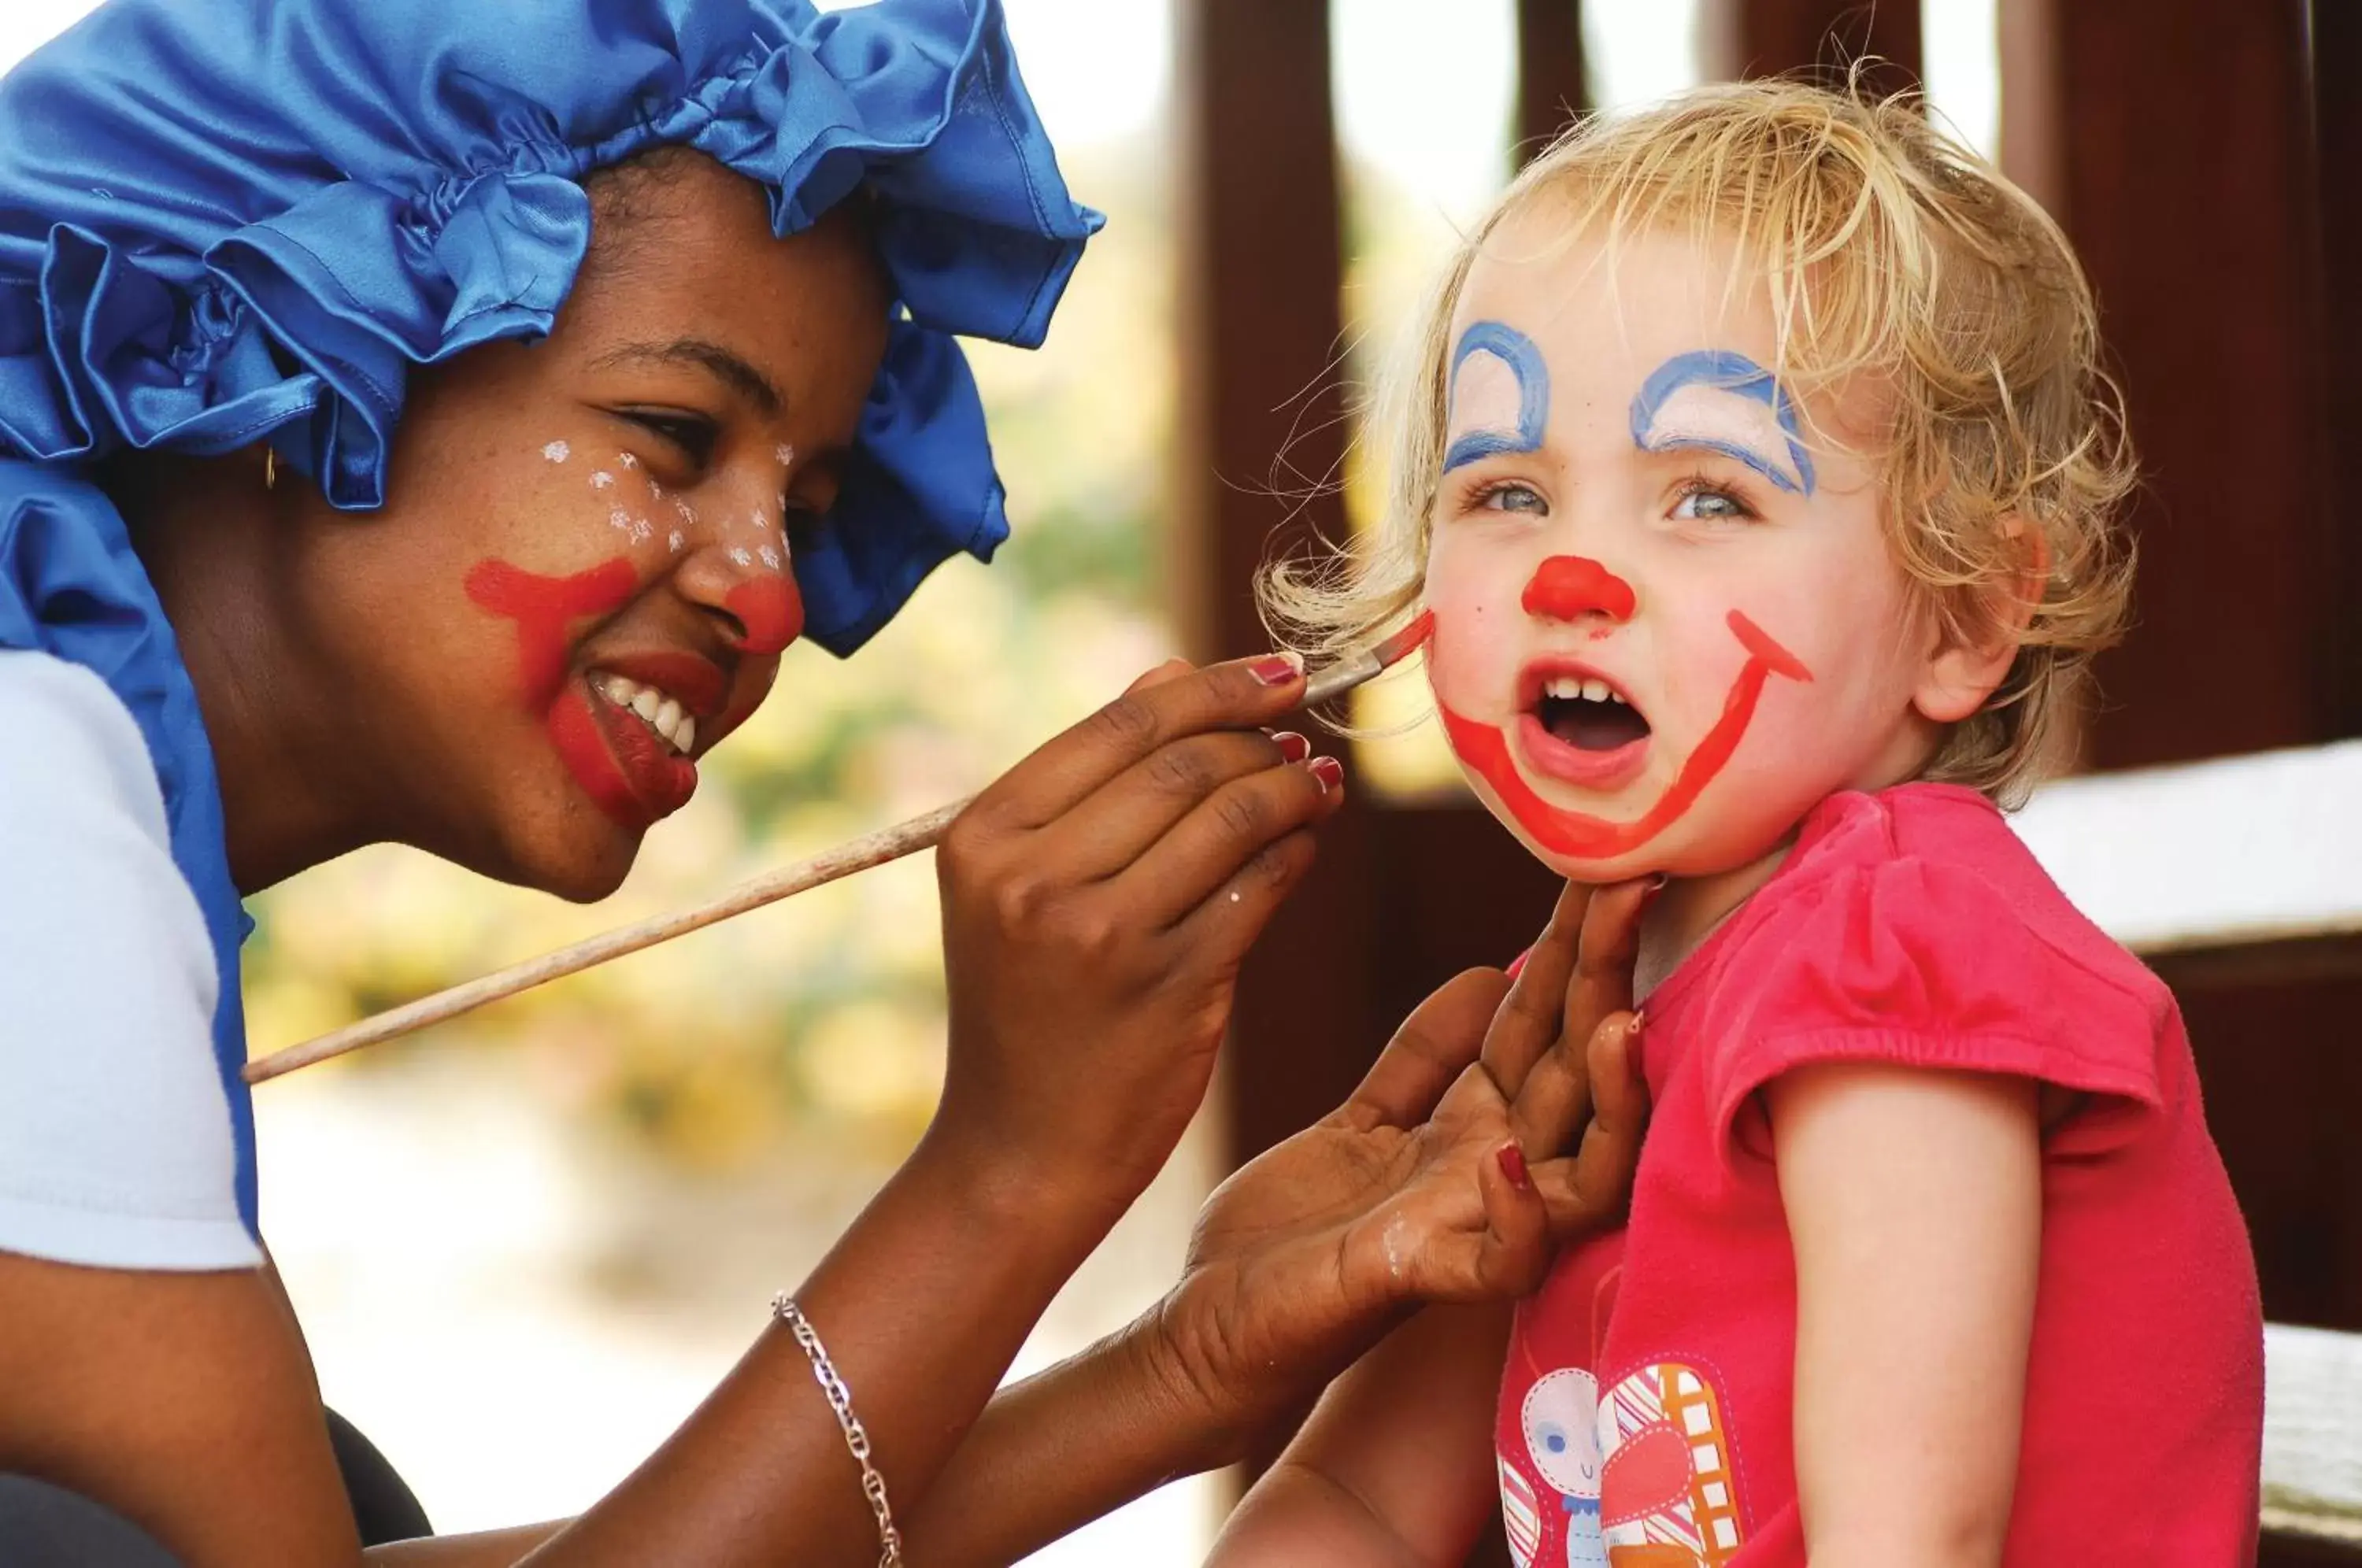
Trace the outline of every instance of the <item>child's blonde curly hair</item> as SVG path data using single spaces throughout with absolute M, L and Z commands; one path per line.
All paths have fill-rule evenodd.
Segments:
M 1676 224 L 1738 246 L 1743 277 L 1760 277 L 1774 315 L 1782 380 L 1805 392 L 1866 373 L 1892 391 L 1875 449 L 1892 547 L 1948 635 L 1971 646 L 2014 636 L 2019 651 L 1984 709 L 1954 727 L 1923 777 L 1970 785 L 2009 805 L 2065 757 L 2094 654 L 2116 639 L 2127 615 L 2133 554 L 2115 517 L 2137 479 L 2118 391 L 2103 369 L 2091 292 L 2066 239 L 2047 215 L 1980 158 L 1929 124 L 1920 103 L 1776 80 L 1704 86 L 1644 113 L 1584 120 L 1524 171 L 1451 259 L 1376 402 L 1372 426 L 1392 460 L 1385 518 L 1374 532 L 1319 562 L 1275 562 L 1258 587 L 1273 631 L 1317 656 L 1354 648 L 1396 622 L 1419 599 L 1445 442 L 1449 326 L 1474 259 L 1504 220 L 1546 196 L 1565 205 L 1568 238 L 1596 230 L 1608 238 Z M 2023 630 L 2023 584 L 2041 587 Z

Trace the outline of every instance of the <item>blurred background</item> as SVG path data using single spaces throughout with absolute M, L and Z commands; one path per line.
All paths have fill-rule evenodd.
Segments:
M 855 661 L 791 649 L 771 702 L 712 763 L 693 807 L 657 830 L 625 889 L 590 909 L 491 885 L 402 849 L 359 853 L 256 899 L 246 986 L 256 1054 L 732 881 L 974 789 L 1167 653 L 1225 657 L 1261 646 L 1245 583 L 1275 544 L 1364 519 L 1383 466 L 1353 444 L 1354 398 L 1457 233 L 1573 110 L 1643 104 L 1702 79 L 1882 57 L 1881 83 L 1924 86 L 1932 110 L 2059 213 L 2091 263 L 2156 478 L 2143 511 L 2145 627 L 2114 665 L 2089 753 L 2103 767 L 2319 744 L 2362 733 L 2342 595 L 2358 586 L 2336 492 L 2314 485 L 2353 399 L 2326 372 L 2362 340 L 2320 278 L 2361 235 L 2320 173 L 2350 111 L 2312 96 L 2316 58 L 2362 65 L 2362 36 L 2331 0 L 1927 0 L 1913 5 L 1760 0 L 1006 0 L 1023 69 L 1079 197 L 1110 215 L 1043 351 L 975 348 L 1017 532 L 991 569 L 955 561 Z M 614 1483 L 690 1410 L 917 1137 L 941 1081 L 944 1028 L 932 867 L 922 860 L 889 867 L 258 1092 L 268 1236 L 310 1333 L 327 1397 L 382 1445 L 446 1530 L 569 1513 Z M 1548 879 L 1460 795 L 1412 678 L 1364 690 L 1357 718 L 1403 733 L 1356 745 L 1356 802 L 1249 974 L 1223 1088 L 1161 1182 L 1074 1282 L 1025 1350 L 1020 1374 L 1080 1348 L 1150 1302 L 1175 1271 L 1196 1202 L 1225 1169 L 1334 1105 L 1407 1005 L 1457 967 L 1516 952 L 1548 908 Z M 2362 1329 L 2362 1168 L 2327 1110 L 2362 1084 L 2330 1044 L 2357 999 L 2353 935 L 2297 932 L 2294 944 L 2197 942 L 2202 964 L 2177 970 L 2278 1318 Z M 1043 1554 L 1043 1562 L 1197 1563 L 1231 1482 L 1183 1482 Z M 6 0 L 0 65 L 73 22 L 89 0 Z

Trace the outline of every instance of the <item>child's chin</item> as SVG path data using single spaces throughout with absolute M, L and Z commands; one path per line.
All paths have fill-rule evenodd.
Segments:
M 1610 859 L 1584 859 L 1552 854 L 1519 835 L 1529 850 L 1554 872 L 1570 880 L 1597 886 L 1606 886 L 1668 869 L 1661 856 L 1652 845 Z

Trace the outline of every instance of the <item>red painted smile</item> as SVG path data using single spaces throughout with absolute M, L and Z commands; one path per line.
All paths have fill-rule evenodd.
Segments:
M 584 572 L 559 578 L 533 573 L 499 559 L 483 561 L 469 572 L 465 587 L 470 599 L 493 613 L 517 622 L 521 690 L 527 710 L 542 715 L 558 756 L 583 790 L 610 820 L 628 832 L 640 832 L 687 804 L 698 784 L 695 764 L 662 740 L 643 718 L 593 690 L 587 677 L 569 674 L 568 632 L 575 622 L 619 610 L 639 591 L 639 576 L 630 558 L 618 557 Z M 690 680 L 668 660 L 664 671 L 657 671 L 652 657 L 641 657 L 636 670 L 679 687 L 690 708 L 709 711 L 722 700 L 725 679 L 706 661 L 691 660 L 707 673 Z M 617 673 L 631 675 L 633 660 L 618 660 Z
M 1683 764 L 1677 778 L 1650 809 L 1634 821 L 1619 823 L 1553 806 L 1539 794 L 1521 773 L 1503 729 L 1461 716 L 1438 702 L 1448 735 L 1456 753 L 1483 778 L 1537 845 L 1553 856 L 1574 860 L 1611 860 L 1642 846 L 1683 813 L 1727 765 L 1744 735 L 1767 681 L 1773 674 L 1802 682 L 1813 679 L 1805 665 L 1736 609 L 1727 622 L 1749 657 L 1727 695 L 1722 715 Z M 1650 743 L 1645 737 L 1608 751 L 1586 754 L 1554 738 L 1529 714 L 1521 717 L 1520 740 L 1538 769 L 1584 787 L 1605 790 L 1621 787 L 1639 775 Z

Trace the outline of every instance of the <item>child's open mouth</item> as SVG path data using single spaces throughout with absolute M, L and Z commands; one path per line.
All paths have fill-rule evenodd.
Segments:
M 1521 678 L 1522 708 L 1518 727 L 1520 749 L 1533 772 L 1591 790 L 1613 790 L 1631 781 L 1645 767 L 1650 727 L 1645 716 L 1616 684 L 1595 670 L 1560 664 L 1529 666 Z

